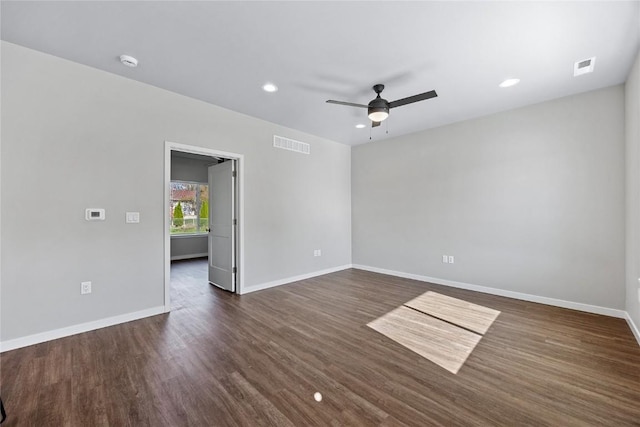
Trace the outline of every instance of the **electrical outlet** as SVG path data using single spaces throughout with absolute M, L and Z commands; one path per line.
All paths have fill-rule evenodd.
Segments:
M 138 212 L 126 212 L 126 214 L 125 219 L 126 223 L 139 223 L 140 221 L 140 213 Z
M 448 263 L 453 264 L 454 262 L 454 256 L 449 256 L 448 259 Z
M 314 257 L 318 257 L 322 255 L 321 249 L 318 249 L 314 250 Z
M 446 255 L 442 255 L 442 262 L 445 263 L 449 263 L 448 256 Z
M 86 281 L 88 282 L 81 282 L 81 294 L 90 294 L 92 291 L 91 287 L 92 285 L 91 281 Z

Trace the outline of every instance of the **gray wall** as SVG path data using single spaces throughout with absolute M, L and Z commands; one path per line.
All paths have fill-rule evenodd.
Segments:
M 375 143 L 355 147 L 352 152 L 352 193 L 353 263 L 505 290 L 619 309 L 625 306 L 624 277 L 624 166 L 624 93 L 621 85 Z M 455 255 L 455 265 L 442 263 L 442 254 Z
M 627 207 L 627 234 L 626 245 L 627 250 L 626 291 L 626 309 L 636 326 L 640 329 L 640 306 L 638 293 L 640 288 L 638 280 L 640 276 L 640 51 L 625 86 L 626 116 L 625 124 L 626 136 L 626 159 L 627 173 L 626 177 Z
M 204 183 L 208 183 L 208 166 L 217 163 L 216 159 L 204 160 L 181 157 L 174 152 L 171 158 L 171 180 L 177 180 L 197 182 Z
M 177 260 L 202 257 L 207 256 L 208 248 L 208 239 L 207 233 L 203 235 L 193 236 L 171 236 L 171 242 L 170 255 L 172 260 Z
M 171 179 L 204 183 L 208 183 L 208 166 L 218 162 L 214 159 L 204 160 L 189 158 L 184 158 L 172 152 L 171 163 Z M 202 236 L 171 236 L 171 243 L 170 254 L 172 259 L 183 259 L 206 254 L 208 250 L 208 246 L 207 235 Z
M 245 283 L 247 287 L 351 263 L 350 226 L 350 147 L 268 123 L 134 81 L 7 43 L 2 41 L 2 126 L 1 205 L 2 235 L 1 341 L 163 305 L 164 155 L 165 140 L 243 154 L 245 190 Z M 271 147 L 273 133 L 311 143 L 311 155 L 303 155 Z M 85 222 L 84 209 L 88 207 L 106 208 L 106 222 Z M 125 211 L 140 211 L 141 224 L 125 224 Z M 92 280 L 93 294 L 80 296 L 80 281 Z M 322 249 L 323 257 L 313 257 L 313 249 Z

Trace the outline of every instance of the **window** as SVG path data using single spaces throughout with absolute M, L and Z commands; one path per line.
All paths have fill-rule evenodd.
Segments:
M 196 234 L 200 234 L 207 233 L 209 210 L 208 202 L 209 198 L 208 185 L 194 182 L 176 181 L 171 181 L 170 188 L 170 212 L 171 224 L 170 229 L 171 235 Z

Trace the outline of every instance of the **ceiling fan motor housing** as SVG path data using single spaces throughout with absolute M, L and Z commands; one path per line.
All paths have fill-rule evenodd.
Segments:
M 371 101 L 368 105 L 368 115 L 371 115 L 372 113 L 383 112 L 388 114 L 389 112 L 389 106 L 387 100 L 386 100 L 382 98 L 378 95 L 378 97 Z

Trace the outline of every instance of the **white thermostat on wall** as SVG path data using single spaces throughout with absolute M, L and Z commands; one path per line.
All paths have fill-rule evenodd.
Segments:
M 85 214 L 85 219 L 88 221 L 105 220 L 105 209 L 87 208 Z

